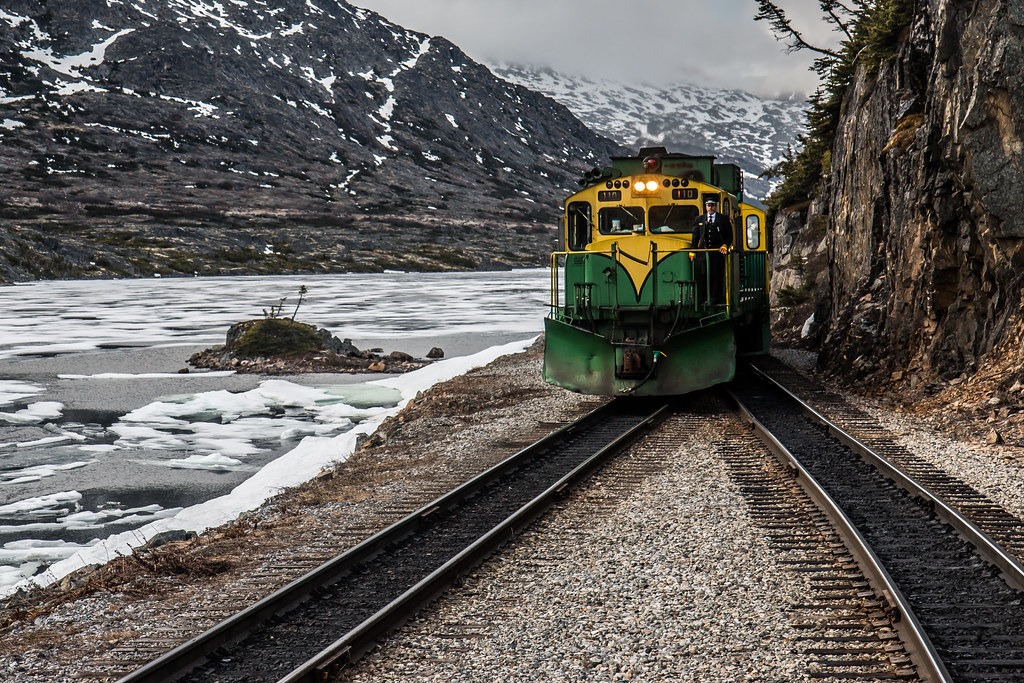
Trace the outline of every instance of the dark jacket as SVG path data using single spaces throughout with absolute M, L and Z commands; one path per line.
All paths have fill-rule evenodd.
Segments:
M 714 222 L 709 222 L 707 214 L 701 215 L 697 220 L 694 227 L 692 238 L 692 248 L 707 248 L 711 249 L 723 246 L 731 246 L 733 242 L 733 230 L 730 220 L 721 213 L 716 213 Z

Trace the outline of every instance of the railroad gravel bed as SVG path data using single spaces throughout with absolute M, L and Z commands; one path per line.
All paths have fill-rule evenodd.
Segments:
M 557 510 L 535 525 L 508 551 L 469 576 L 465 585 L 425 612 L 359 664 L 343 679 L 353 681 L 492 681 L 576 680 L 599 681 L 794 681 L 807 679 L 810 664 L 790 645 L 798 637 L 788 605 L 800 602 L 800 578 L 776 564 L 776 556 L 745 512 L 744 503 L 715 448 L 719 425 L 707 419 L 695 429 L 674 417 L 665 429 L 687 434 L 662 455 L 649 438 L 631 451 L 630 458 L 662 458 L 663 471 L 642 478 L 634 490 L 611 490 L 601 483 L 633 465 L 629 458 L 619 460 Z
M 935 431 L 904 415 L 899 415 L 862 399 L 853 399 L 854 404 L 875 418 L 881 426 L 897 436 L 897 443 L 940 469 L 956 474 L 958 478 L 1020 518 L 1024 518 L 1024 448 L 1013 445 L 958 441 Z
M 628 496 L 593 488 L 582 492 L 467 581 L 458 600 L 440 602 L 411 623 L 394 641 L 359 665 L 359 680 L 493 680 L 497 674 L 510 680 L 807 680 L 806 665 L 791 647 L 780 648 L 792 617 L 779 609 L 772 594 L 793 595 L 800 581 L 772 569 L 773 557 L 750 524 L 716 454 L 716 426 L 709 425 L 686 447 L 690 457 L 666 463 L 665 471 Z M 567 421 L 598 405 L 594 400 L 549 387 L 540 380 L 540 352 L 535 348 L 431 389 L 386 424 L 342 466 L 306 486 L 283 494 L 243 520 L 189 543 L 175 544 L 136 560 L 122 560 L 100 571 L 70 577 L 64 584 L 0 605 L 0 681 L 35 683 L 114 680 L 127 663 L 158 654 L 303 572 L 297 557 L 311 565 L 353 543 Z M 966 446 L 926 431 L 912 432 L 913 419 L 863 405 L 907 437 L 910 450 L 939 450 L 961 477 L 986 481 L 1009 497 L 1022 478 L 1018 448 L 971 445 L 968 468 L 961 462 Z M 447 642 L 447 649 L 427 654 L 425 642 Z

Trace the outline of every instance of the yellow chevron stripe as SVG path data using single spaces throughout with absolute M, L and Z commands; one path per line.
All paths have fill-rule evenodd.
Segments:
M 617 244 L 618 263 L 623 267 L 630 279 L 638 300 L 643 285 L 650 273 L 653 265 L 652 258 L 655 242 L 652 240 L 647 242 L 647 252 L 645 256 L 639 257 L 634 253 L 639 251 L 636 247 L 644 247 L 640 240 L 629 240 L 630 251 L 626 250 L 619 241 Z M 664 259 L 671 252 L 659 251 L 657 258 L 658 262 Z

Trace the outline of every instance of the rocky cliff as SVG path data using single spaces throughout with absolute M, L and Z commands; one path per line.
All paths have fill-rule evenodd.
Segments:
M 902 36 L 898 57 L 873 74 L 859 67 L 848 90 L 823 193 L 810 204 L 780 212 L 776 229 L 776 292 L 816 292 L 780 306 L 779 317 L 791 326 L 780 336 L 818 349 L 821 368 L 878 390 L 898 390 L 912 400 L 941 395 L 947 400 L 973 392 L 994 411 L 1015 412 L 1024 379 L 1021 265 L 1024 261 L 1024 214 L 1018 209 L 1024 188 L 1024 82 L 1024 3 L 1019 0 L 981 0 L 971 3 L 933 0 L 918 4 L 913 23 Z M 820 268 L 804 268 L 817 258 Z

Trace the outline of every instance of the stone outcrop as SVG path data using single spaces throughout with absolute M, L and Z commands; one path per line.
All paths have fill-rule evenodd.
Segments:
M 309 373 L 401 373 L 420 368 L 443 356 L 443 350 L 436 348 L 431 350 L 430 360 L 418 359 L 403 351 L 395 351 L 381 356 L 380 349 L 360 350 L 348 339 L 340 340 L 328 330 L 292 320 L 288 318 L 267 317 L 239 322 L 230 326 L 225 337 L 225 343 L 193 354 L 188 361 L 192 367 L 216 370 L 233 370 L 237 372 L 275 375 Z
M 1022 311 L 1021 265 L 1024 261 L 1024 214 L 1019 207 L 1024 188 L 1024 87 L 1023 1 L 980 0 L 974 3 L 932 0 L 919 4 L 913 24 L 902 38 L 898 57 L 873 74 L 859 67 L 846 97 L 824 192 L 804 213 L 807 222 L 798 240 L 782 243 L 781 260 L 816 247 L 815 223 L 827 225 L 821 272 L 801 275 L 824 285 L 816 289 L 814 342 L 819 350 L 819 366 L 848 379 L 923 395 L 987 374 L 993 391 L 1013 385 L 1021 373 Z M 784 223 L 776 226 L 776 240 L 793 230 Z
M 815 308 L 815 292 L 821 292 L 827 281 L 826 273 L 827 255 L 826 222 L 816 202 L 808 202 L 779 212 L 773 225 L 771 275 L 773 340 L 777 344 L 793 347 L 813 347 L 820 324 Z

